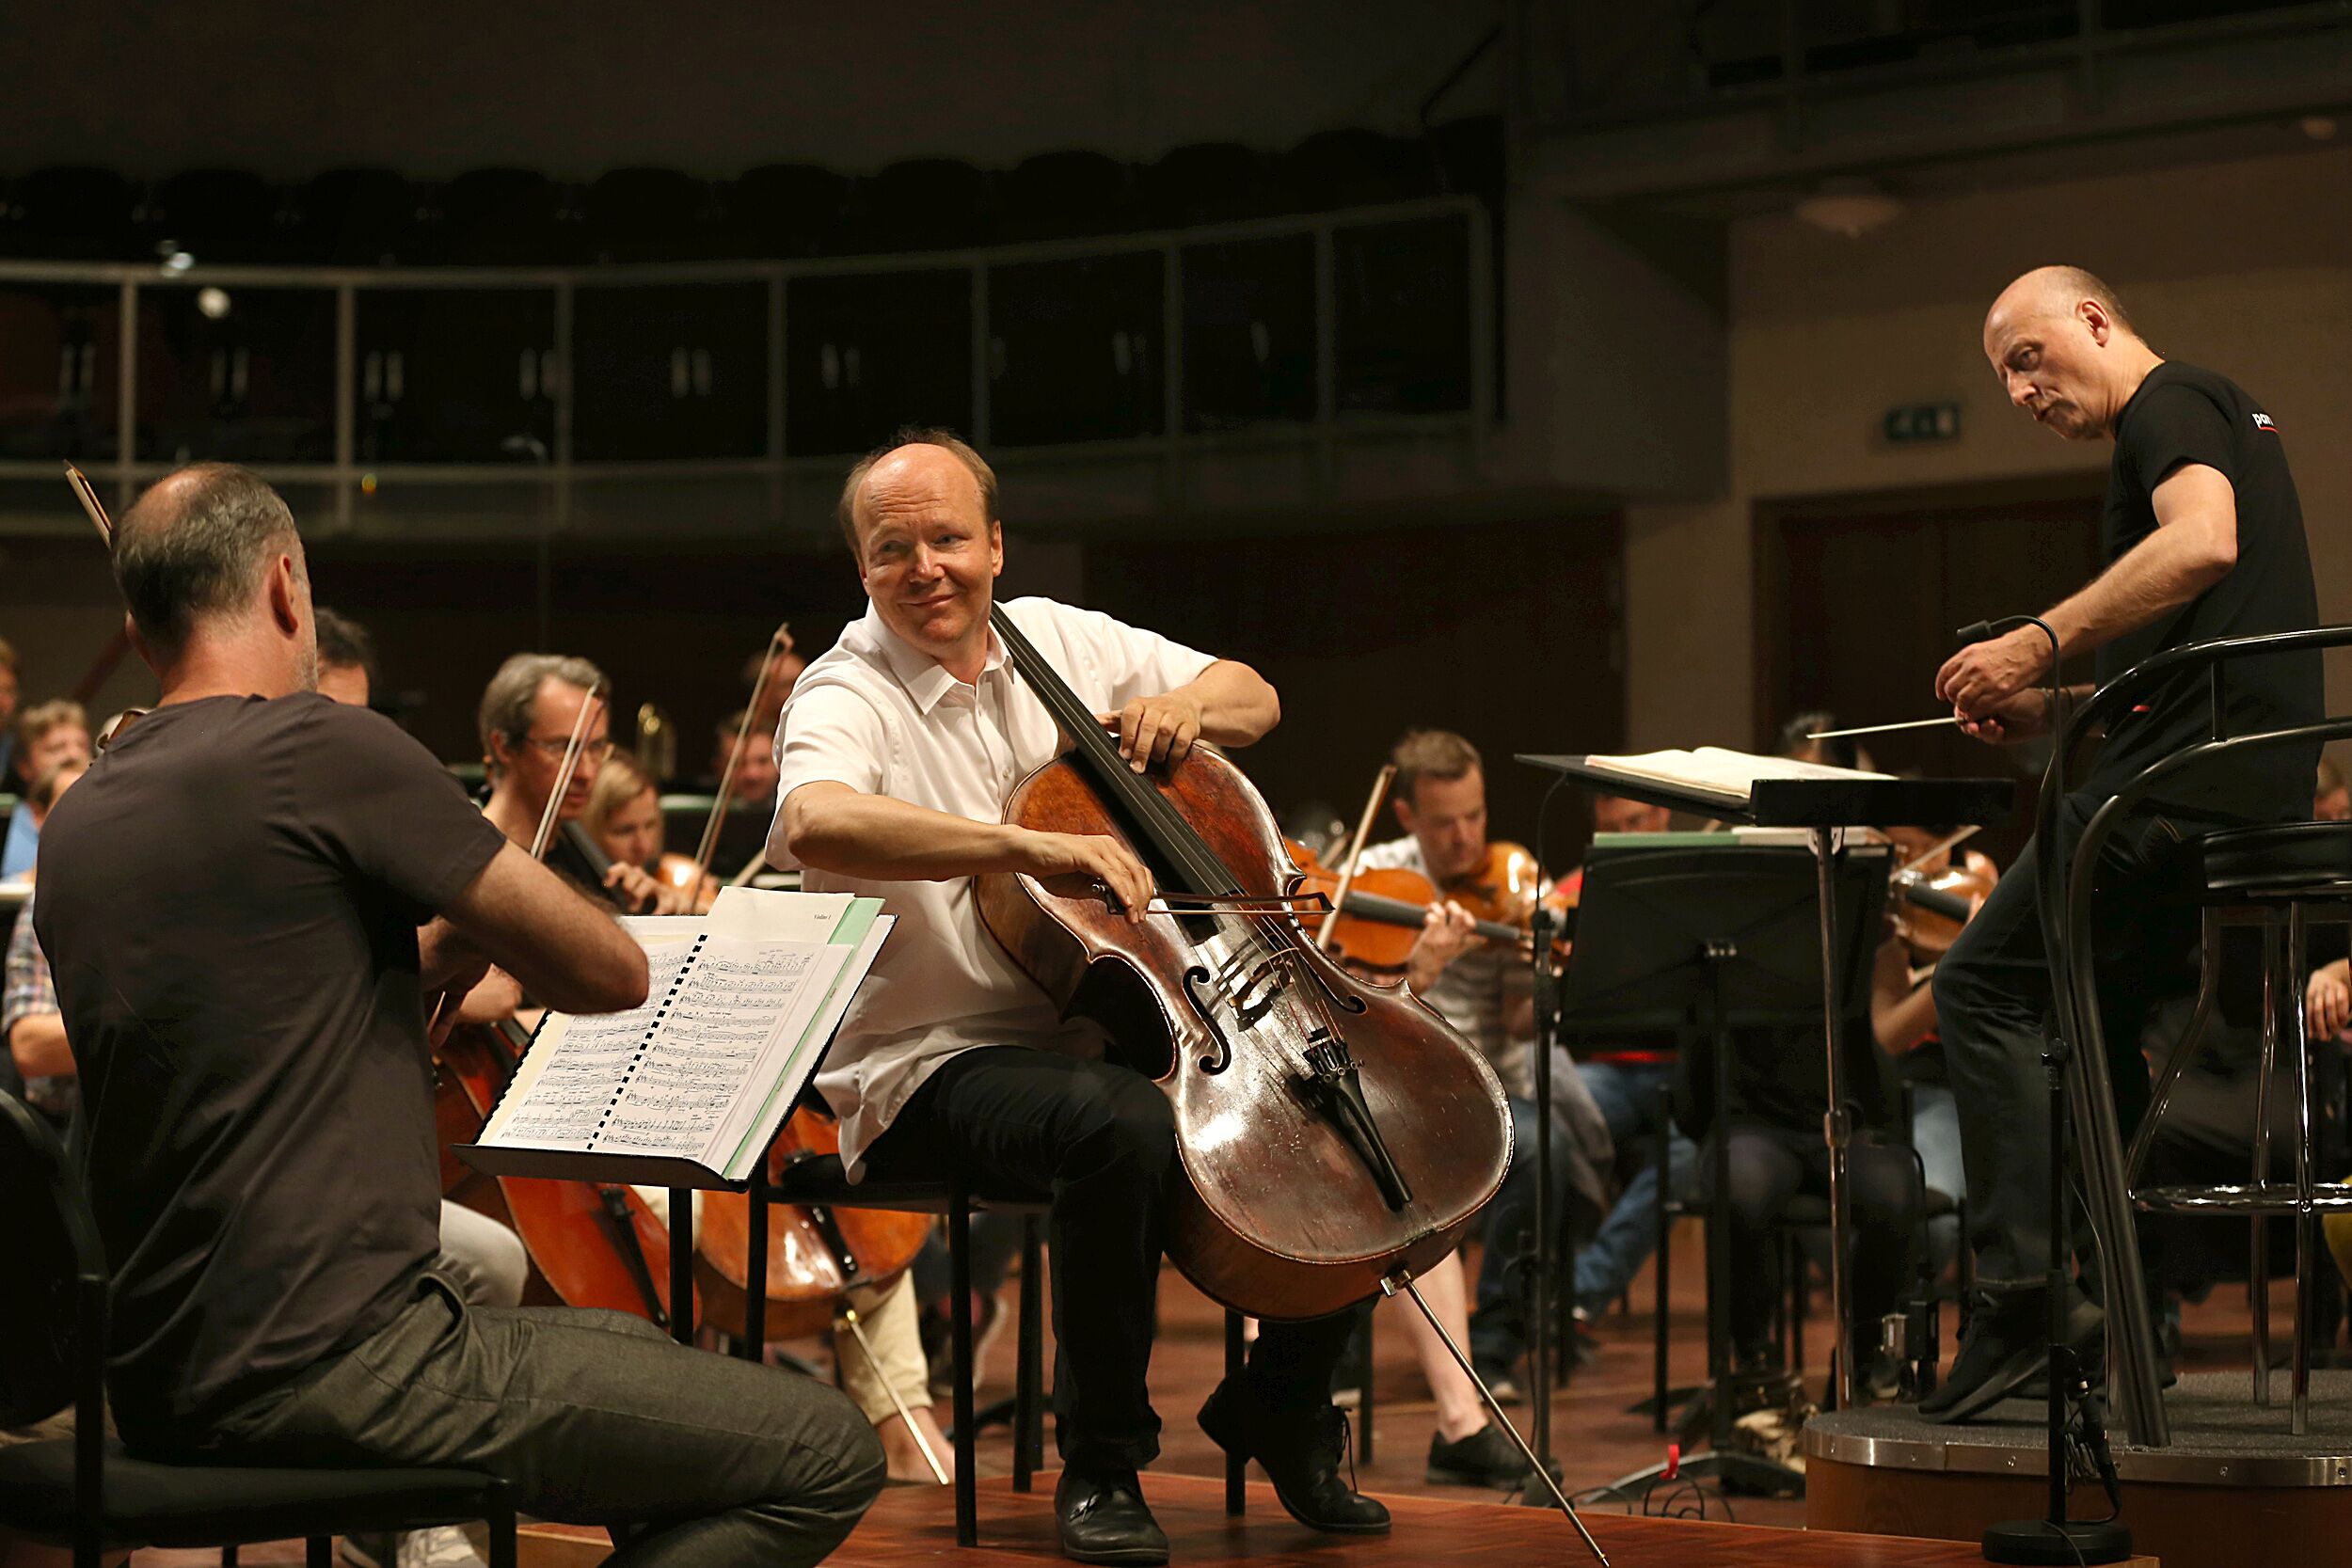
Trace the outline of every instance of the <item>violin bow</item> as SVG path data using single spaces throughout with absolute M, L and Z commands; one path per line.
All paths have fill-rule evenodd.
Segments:
M 1329 911 L 1325 916 L 1315 935 L 1316 947 L 1327 950 L 1358 869 L 1360 856 L 1373 823 L 1396 772 L 1395 764 L 1383 764 L 1376 777 L 1350 843 L 1347 854 L 1342 867 Z
M 532 860 L 541 859 L 552 832 L 560 805 L 575 776 L 587 728 L 601 702 L 605 684 L 600 680 L 590 688 L 570 732 L 557 780 L 549 791 L 531 849 Z
M 113 546 L 115 530 L 112 520 L 91 483 L 75 465 L 69 461 L 63 465 L 70 487 L 110 552 Z
M 698 888 L 709 870 L 722 823 L 731 801 L 734 782 L 745 740 L 771 679 L 779 649 L 787 654 L 794 648 L 787 623 L 780 624 L 769 643 L 718 784 L 710 815 L 707 820 L 694 860 L 695 877 L 692 886 Z

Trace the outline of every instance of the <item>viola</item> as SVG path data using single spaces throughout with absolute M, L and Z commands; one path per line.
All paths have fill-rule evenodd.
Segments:
M 767 1208 L 766 1335 L 774 1341 L 818 1334 L 829 1326 L 842 1295 L 852 1287 L 886 1284 L 911 1265 L 931 1229 L 931 1217 L 924 1213 L 771 1203 Z M 745 1322 L 750 1199 L 743 1194 L 715 1191 L 705 1194 L 698 1212 L 696 1269 L 700 1296 L 716 1322 Z M 800 1161 L 839 1152 L 837 1124 L 814 1108 L 797 1110 L 771 1146 L 768 1160 L 771 1181 Z
M 1033 831 L 1117 835 L 1152 870 L 1159 892 L 1145 919 L 1132 923 L 1092 878 L 994 873 L 975 879 L 981 920 L 1011 958 L 1059 1006 L 1104 1023 L 1120 1060 L 1155 1079 L 1172 1109 L 1180 1161 L 1164 1227 L 1167 1254 L 1206 1295 L 1240 1311 L 1279 1320 L 1319 1317 L 1359 1302 L 1400 1275 L 1416 1275 L 1447 1257 L 1502 1182 L 1511 1132 L 1501 1084 L 1479 1053 L 1408 992 L 1349 974 L 1298 922 L 1300 877 L 1264 801 L 1230 760 L 1202 744 L 1163 775 L 1141 774 L 999 606 L 991 618 L 1018 674 L 1053 715 L 1073 748 L 1016 784 L 1004 819 Z

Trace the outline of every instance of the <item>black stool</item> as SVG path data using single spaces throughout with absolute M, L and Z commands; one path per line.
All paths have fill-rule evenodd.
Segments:
M 977 1209 L 1017 1213 L 1025 1218 L 1013 1421 L 1013 1489 L 1026 1494 L 1042 1457 L 1042 1264 L 1038 1222 L 1049 1210 L 1047 1196 L 1036 1192 L 977 1194 L 960 1181 L 869 1180 L 850 1184 L 838 1155 L 820 1155 L 795 1162 L 766 1186 L 769 1202 L 875 1209 L 941 1214 L 947 1222 L 951 1275 L 952 1343 L 957 1364 L 953 1399 L 956 1532 L 959 1546 L 977 1545 L 977 1430 L 971 1297 L 970 1217 Z M 1226 1373 L 1237 1376 L 1244 1359 L 1241 1316 L 1228 1309 L 1225 1315 Z M 1227 1512 L 1243 1513 L 1245 1459 L 1227 1455 Z
M 0 1341 L 9 1348 L 0 1385 L 0 1427 L 45 1418 L 71 1401 L 75 1410 L 74 1436 L 0 1449 L 0 1519 L 36 1540 L 72 1547 L 76 1568 L 98 1568 L 104 1551 L 127 1546 L 222 1547 L 229 1562 L 237 1544 L 301 1537 L 310 1568 L 330 1568 L 333 1535 L 357 1531 L 402 1531 L 480 1519 L 489 1524 L 489 1568 L 514 1568 L 515 1514 L 505 1483 L 494 1475 L 460 1468 L 287 1469 L 169 1464 L 135 1458 L 104 1438 L 103 1383 L 109 1281 L 95 1223 L 56 1137 L 36 1114 L 12 1096 L 0 1092 L 0 1190 L 11 1194 L 11 1264 L 0 1288 Z
M 2207 835 L 2197 844 L 2203 928 L 2200 990 L 2191 1021 L 2169 1055 L 2128 1154 L 2126 1181 L 2136 1205 L 2150 1212 L 2251 1219 L 2250 1296 L 2252 1316 L 2254 1404 L 2269 1404 L 2268 1217 L 2290 1218 L 2295 1235 L 2296 1301 L 2292 1347 L 2290 1431 L 2299 1436 L 2307 1433 L 2315 1219 L 2319 1213 L 2352 1212 L 2352 1184 L 2316 1180 L 2312 1066 L 2304 1026 L 2303 982 L 2307 927 L 2314 913 L 2325 921 L 2352 922 L 2352 822 L 2304 822 L 2233 829 Z M 2227 924 L 2254 924 L 2262 932 L 2263 1019 L 2250 1180 L 2245 1185 L 2142 1187 L 2138 1181 L 2157 1124 L 2212 1013 L 2217 988 L 2221 929 Z M 2284 1186 L 2270 1180 L 2269 1098 L 2272 1073 L 2282 1042 L 2291 1050 L 2297 1096 L 2294 1180 Z

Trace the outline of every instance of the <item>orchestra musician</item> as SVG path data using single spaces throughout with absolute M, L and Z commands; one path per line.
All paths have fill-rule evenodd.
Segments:
M 122 1440 L 135 1452 L 214 1464 L 469 1466 L 501 1476 L 530 1514 L 614 1527 L 623 1566 L 818 1562 L 850 1531 L 882 1483 L 881 1449 L 849 1400 L 804 1378 L 679 1346 L 646 1321 L 612 1312 L 472 1307 L 436 1272 L 437 1182 L 425 1021 L 427 995 L 466 986 L 495 963 L 548 1004 L 581 1013 L 630 1008 L 647 993 L 644 951 L 606 915 L 499 832 L 424 750 L 381 716 L 318 696 L 313 608 L 301 539 L 280 498 L 242 468 L 200 463 L 160 480 L 119 522 L 112 552 L 135 648 L 161 683 L 158 706 L 125 729 L 49 818 L 37 918 L 84 1087 L 78 1164 L 112 1269 L 108 1394 Z
M 2044 267 L 2017 277 L 1991 306 L 1981 343 L 2011 403 L 2063 439 L 2114 442 L 2100 532 L 2106 570 L 2042 616 L 2066 657 L 2095 651 L 2102 683 L 2160 650 L 2192 641 L 2304 628 L 2316 624 L 2316 599 L 2303 523 L 2278 422 L 2241 388 L 2217 372 L 2166 359 L 2147 342 L 2106 284 L 2076 267 Z M 1921 1408 L 1933 1419 L 1966 1419 L 2019 1386 L 2042 1362 L 2048 1241 L 2048 1129 L 2042 1049 L 2052 975 L 2037 910 L 2035 857 L 2029 849 L 2011 867 L 1937 967 L 1933 997 L 1959 1109 L 1982 1304 L 1972 1315 L 1950 1377 Z M 2153 895 L 2181 870 L 2183 840 L 2228 825 L 2292 820 L 2308 814 L 2316 747 L 2181 775 L 2146 798 L 2103 848 L 2094 914 L 2103 1036 L 2126 1137 L 2150 1092 L 2139 1025 L 2157 998 L 2184 986 L 2198 927 L 2190 906 Z M 2053 731 L 2052 648 L 2030 625 L 1962 649 L 1936 673 L 1935 689 L 1968 735 L 1993 743 L 2014 742 Z M 2064 842 L 2072 843 L 2096 809 L 2147 765 L 2208 734 L 2208 684 L 2201 672 L 2157 690 L 2112 729 L 2091 776 L 2075 784 L 2060 813 Z M 2227 665 L 2230 733 L 2315 722 L 2323 716 L 2319 656 L 2296 653 Z M 2100 1311 L 2071 1285 L 2067 1333 L 2079 1345 L 2099 1331 Z
M 1589 1212 L 1600 1211 L 1609 1150 L 1601 1117 L 1571 1063 L 1555 1064 L 1554 1101 L 1565 1113 L 1546 1118 L 1536 1111 L 1532 1068 L 1534 1020 L 1532 964 L 1524 953 L 1477 934 L 1475 919 L 1457 900 L 1445 897 L 1432 907 L 1406 959 L 1405 979 L 1411 990 L 1486 1055 L 1504 1085 L 1514 1122 L 1513 1160 L 1485 1219 L 1485 1249 L 1467 1339 L 1479 1376 L 1501 1400 L 1524 1398 L 1516 1370 L 1528 1347 L 1524 1285 L 1517 1275 L 1533 1244 L 1535 1141 L 1540 1128 L 1552 1139 L 1552 1215 L 1561 1215 L 1580 1188 Z M 1359 869 L 1408 869 L 1441 889 L 1483 868 L 1490 857 L 1483 759 L 1469 739 L 1449 731 L 1415 728 L 1392 749 L 1391 811 L 1403 835 L 1364 848 Z M 1425 1320 L 1414 1313 L 1406 1322 L 1439 1411 L 1426 1472 L 1429 1480 L 1508 1485 L 1527 1479 L 1526 1461 L 1486 1413 Z M 1459 1254 L 1421 1279 L 1432 1306 L 1460 1303 Z
M 1177 1162 L 1172 1110 L 1151 1078 L 1101 1057 L 1104 1041 L 1083 1021 L 1068 1024 L 981 926 L 973 879 L 991 871 L 1090 875 L 1138 921 L 1155 894 L 1150 871 L 1114 837 L 1034 832 L 1001 820 L 1014 784 L 1061 750 L 1053 718 L 1014 677 L 988 618 L 1005 553 L 994 474 L 979 453 L 946 432 L 912 430 L 850 468 L 837 514 L 871 606 L 796 682 L 781 728 L 779 805 L 770 842 L 805 866 L 809 889 L 882 895 L 898 923 L 815 1083 L 841 1121 L 841 1151 L 853 1177 L 940 1179 L 952 1169 L 982 1187 L 1050 1192 L 1057 1442 L 1065 1466 L 1055 1497 L 1062 1550 L 1081 1562 L 1163 1562 L 1168 1546 L 1143 1497 L 1137 1472 L 1158 1453 L 1160 1422 L 1146 1386 L 1161 1256 L 1162 1195 Z M 1033 597 L 1006 608 L 1104 723 L 1136 770 L 1173 765 L 1199 740 L 1244 746 L 1270 731 L 1280 714 L 1275 690 L 1248 665 L 1209 657 L 1100 614 Z M 1304 1323 L 1266 1323 L 1241 1378 L 1222 1384 L 1200 1412 L 1201 1425 L 1224 1447 L 1260 1461 L 1293 1517 L 1326 1531 L 1385 1531 L 1388 1511 L 1341 1480 L 1343 1424 L 1328 1400 L 1329 1382 L 1358 1313 Z
M 519 653 L 504 661 L 485 689 L 478 713 L 478 730 L 491 788 L 482 813 L 514 843 L 531 846 L 562 770 L 572 733 L 592 690 L 604 690 L 588 720 L 572 773 L 564 783 L 555 819 L 559 825 L 580 817 L 599 770 L 615 752 L 610 734 L 610 687 L 596 667 L 585 659 L 549 654 Z M 629 913 L 670 914 L 690 909 L 690 894 L 662 883 L 635 862 L 615 859 L 595 890 Z M 565 865 L 559 840 L 550 840 L 549 858 Z M 572 869 L 584 885 L 591 880 L 586 867 Z
M 1667 1181 L 1676 1199 L 1688 1202 L 1696 1196 L 1697 1146 L 1663 1113 L 1661 1092 L 1674 1085 L 1677 1070 L 1677 1037 L 1670 1032 L 1652 1036 L 1595 1042 L 1578 1062 L 1578 1077 L 1602 1113 L 1613 1144 L 1621 1148 L 1644 1137 L 1666 1139 Z M 1596 1317 L 1627 1290 L 1655 1247 L 1661 1194 L 1656 1160 L 1650 1158 L 1631 1172 L 1593 1238 L 1578 1248 L 1574 1264 L 1575 1312 L 1580 1322 Z M 1671 815 L 1666 807 L 1612 795 L 1591 796 L 1592 823 L 1596 834 L 1658 833 L 1668 830 Z M 1571 904 L 1581 892 L 1581 868 L 1562 877 L 1558 895 Z
M 75 1069 L 51 974 L 35 934 L 32 899 L 17 911 L 7 946 L 4 990 L 0 990 L 0 1085 L 11 1087 L 59 1129 L 67 1128 L 78 1101 Z M 59 798 L 87 768 L 81 759 L 70 756 L 51 768 L 31 784 L 25 801 L 43 821 Z
M 83 705 L 69 699 L 56 699 L 24 710 L 17 720 L 15 760 L 29 785 L 69 759 L 87 767 L 94 756 L 89 722 Z M 35 865 L 41 827 L 29 800 L 20 800 L 8 824 L 5 847 L 0 847 L 0 880 L 28 877 Z

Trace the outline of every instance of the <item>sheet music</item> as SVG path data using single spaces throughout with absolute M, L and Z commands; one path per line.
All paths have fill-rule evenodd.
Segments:
M 483 1148 L 685 1162 L 724 1180 L 739 1180 L 803 1085 L 893 923 L 874 899 L 728 890 L 713 918 L 643 918 L 623 923 L 647 953 L 649 984 L 646 1003 L 626 1013 L 590 1016 L 549 1014 L 477 1142 Z
M 1749 800 L 1754 781 L 1761 779 L 1819 779 L 1831 780 L 1888 779 L 1893 775 L 1773 757 L 1755 755 L 1714 746 L 1691 750 L 1672 750 L 1625 756 L 1586 756 L 1586 765 L 1649 780 L 1717 795 L 1743 803 Z
M 666 998 L 695 952 L 695 941 L 675 938 L 646 946 L 649 983 L 647 1002 L 628 1013 L 555 1017 L 534 1042 L 485 1135 L 535 1147 L 582 1150 L 591 1147 L 601 1117 Z
M 818 943 L 763 942 L 739 938 L 701 938 L 692 971 L 665 1003 L 590 1146 L 599 1151 L 683 1157 L 711 1163 L 728 1127 L 750 1114 L 770 1076 L 765 1068 L 770 1055 L 797 1042 L 851 948 Z

